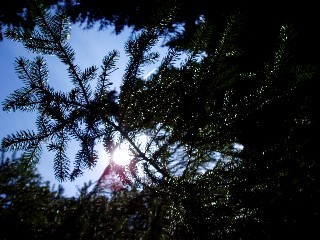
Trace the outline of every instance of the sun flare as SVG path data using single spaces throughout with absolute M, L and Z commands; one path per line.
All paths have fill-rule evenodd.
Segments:
M 131 158 L 127 149 L 124 149 L 118 148 L 114 151 L 113 156 L 113 161 L 117 164 L 121 165 L 125 165 L 129 164 L 130 160 L 130 158 Z
M 128 143 L 126 142 L 122 142 L 114 151 L 112 154 L 112 161 L 116 164 L 124 166 L 129 164 L 132 159 L 134 157 L 132 154 L 129 149 L 130 148 Z M 148 139 L 146 135 L 142 134 L 141 136 L 137 136 L 137 146 L 143 151 L 145 150 Z

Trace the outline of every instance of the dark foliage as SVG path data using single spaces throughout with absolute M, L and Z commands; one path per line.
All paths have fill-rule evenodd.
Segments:
M 26 150 L 25 158 L 31 162 L 40 158 L 40 144 L 46 142 L 49 150 L 56 151 L 55 169 L 58 179 L 73 179 L 81 174 L 83 170 L 94 167 L 97 157 L 94 144 L 103 140 L 106 151 L 110 153 L 121 143 L 127 143 L 134 156 L 129 167 L 118 168 L 111 162 L 101 180 L 106 180 L 112 169 L 127 187 L 115 192 L 110 202 L 95 207 L 91 206 L 102 186 L 98 184 L 90 194 L 84 193 L 68 222 L 75 223 L 76 228 L 66 227 L 75 231 L 70 236 L 85 239 L 96 234 L 108 234 L 111 239 L 139 238 L 152 239 L 241 239 L 310 238 L 316 234 L 315 223 L 319 222 L 319 154 L 317 150 L 320 118 L 316 115 L 319 99 L 316 89 L 318 62 L 314 55 L 308 53 L 310 47 L 317 51 L 310 33 L 305 32 L 312 24 L 295 19 L 297 7 L 285 8 L 270 5 L 226 4 L 214 9 L 207 6 L 208 1 L 200 1 L 198 5 L 177 1 L 168 2 L 162 1 L 149 2 L 131 1 L 127 10 L 120 14 L 120 2 L 113 15 L 95 1 L 80 1 L 79 6 L 67 8 L 74 21 L 88 22 L 89 26 L 100 20 L 103 27 L 114 23 L 118 32 L 125 26 L 135 26 L 135 31 L 124 48 L 129 57 L 119 94 L 110 89 L 109 75 L 114 69 L 119 54 L 113 51 L 103 59 L 101 73 L 96 66 L 83 70 L 76 65 L 74 52 L 67 40 L 69 32 L 66 12 L 58 12 L 53 16 L 39 2 L 31 7 L 31 14 L 40 30 L 31 32 L 18 28 L 9 28 L 5 35 L 10 39 L 21 42 L 31 51 L 46 54 L 54 54 L 67 66 L 74 89 L 67 93 L 57 92 L 47 84 L 48 73 L 44 58 L 39 57 L 32 61 L 17 59 L 17 73 L 26 86 L 10 95 L 4 103 L 5 110 L 38 111 L 37 132 L 25 131 L 8 136 L 2 142 L 3 146 L 13 150 Z M 147 79 L 141 77 L 142 66 L 158 61 L 159 55 L 151 51 L 162 35 L 167 37 L 168 54 L 161 60 L 156 72 Z M 70 139 L 78 140 L 81 147 L 73 163 L 75 168 L 70 171 L 70 161 L 66 153 Z M 145 147 L 138 144 L 141 133 L 149 138 Z M 312 8 L 304 20 L 314 23 Z M 138 14 L 147 12 L 147 5 L 149 12 L 138 19 Z M 96 86 L 91 85 L 93 78 L 98 82 Z M 140 176 L 137 167 L 144 172 Z M 303 45 L 310 40 L 310 46 Z M 300 8 L 299 14 L 306 8 Z

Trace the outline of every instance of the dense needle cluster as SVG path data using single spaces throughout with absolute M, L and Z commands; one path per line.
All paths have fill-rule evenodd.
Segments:
M 164 32 L 164 26 L 171 24 L 172 16 L 178 10 L 169 4 L 164 6 L 149 25 L 132 35 L 125 45 L 125 50 L 129 58 L 119 93 L 109 88 L 112 83 L 110 77 L 120 56 L 117 51 L 112 51 L 103 59 L 101 68 L 93 66 L 83 70 L 77 66 L 74 52 L 68 41 L 70 27 L 67 15 L 63 11 L 52 14 L 36 1 L 29 7 L 36 24 L 34 31 L 13 28 L 7 29 L 6 36 L 12 40 L 22 42 L 27 49 L 35 53 L 54 55 L 66 66 L 73 88 L 68 92 L 55 91 L 48 83 L 48 67 L 42 55 L 32 61 L 19 57 L 16 62 L 16 72 L 25 85 L 11 94 L 4 102 L 4 110 L 38 111 L 37 132 L 22 131 L 3 138 L 2 145 L 11 150 L 24 150 L 26 162 L 35 163 L 39 160 L 43 144 L 51 151 L 55 152 L 54 167 L 57 178 L 61 180 L 74 179 L 82 174 L 84 170 L 94 167 L 98 159 L 95 146 L 102 141 L 106 151 L 111 154 L 119 144 L 126 142 L 133 157 L 130 165 L 116 169 L 112 161 L 105 171 L 107 176 L 113 168 L 124 183 L 131 186 L 141 186 L 157 196 L 152 208 L 148 233 L 151 240 L 153 236 L 175 236 L 179 239 L 207 239 L 213 235 L 218 239 L 238 239 L 248 234 L 248 240 L 259 236 L 259 226 L 266 231 L 270 226 L 270 236 L 275 236 L 277 223 L 287 227 L 302 220 L 298 216 L 288 217 L 291 210 L 302 202 L 315 201 L 311 192 L 318 189 L 315 171 L 309 169 L 320 169 L 310 153 L 314 139 L 308 134 L 314 126 L 312 98 L 308 95 L 308 85 L 316 73 L 312 66 L 295 64 L 291 57 L 291 44 L 295 36 L 291 26 L 286 24 L 280 28 L 278 41 L 271 59 L 262 58 L 252 66 L 244 66 L 248 58 L 238 42 L 243 22 L 240 13 L 232 14 L 223 27 L 217 28 L 200 17 L 193 35 L 185 39 L 185 32 L 181 31 L 172 36 L 167 54 L 159 62 L 160 54 L 152 51 Z M 67 156 L 68 144 L 73 139 L 81 144 L 73 162 Z M 146 79 L 141 76 L 143 66 L 156 62 L 160 63 L 155 72 Z M 147 141 L 143 147 L 138 143 L 141 135 L 147 136 Z M 157 232 L 157 225 L 162 227 L 161 233 Z M 292 204 L 287 210 L 287 200 Z M 309 208 L 307 216 L 313 216 Z M 299 187 L 306 182 L 306 188 Z

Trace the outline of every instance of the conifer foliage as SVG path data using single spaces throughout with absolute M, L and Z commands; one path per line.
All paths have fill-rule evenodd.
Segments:
M 82 71 L 75 63 L 75 53 L 67 41 L 70 34 L 70 26 L 67 16 L 63 13 L 58 13 L 52 16 L 40 3 L 31 1 L 32 14 L 37 25 L 37 30 L 30 32 L 17 28 L 10 29 L 5 33 L 9 39 L 22 42 L 27 49 L 35 53 L 55 55 L 65 64 L 74 87 L 68 92 L 57 92 L 48 83 L 48 67 L 43 57 L 39 56 L 33 62 L 22 58 L 16 59 L 16 70 L 20 79 L 24 82 L 25 87 L 17 90 L 4 102 L 4 110 L 38 111 L 37 126 L 38 132 L 23 131 L 5 138 L 4 145 L 16 150 L 28 149 L 25 157 L 32 161 L 38 161 L 42 143 L 47 142 L 47 148 L 55 153 L 54 166 L 56 175 L 60 180 L 73 179 L 80 175 L 85 168 L 91 168 L 96 164 L 97 154 L 94 148 L 95 142 L 103 136 L 107 138 L 113 134 L 115 124 L 113 119 L 117 112 L 117 106 L 115 102 L 115 92 L 109 89 L 110 83 L 108 77 L 112 71 L 119 54 L 115 50 L 103 59 L 101 70 L 94 66 L 88 68 Z M 70 162 L 66 153 L 68 142 L 72 138 L 78 140 L 82 146 L 76 155 L 74 171 L 70 171 Z M 94 91 L 90 85 L 92 79 L 97 79 L 97 84 Z M 93 114 L 97 109 L 101 111 L 97 116 Z
M 144 194 L 135 190 L 127 191 L 116 191 L 108 197 L 100 194 L 95 195 L 88 190 L 93 183 L 86 183 L 79 189 L 76 196 L 68 197 L 64 196 L 64 189 L 60 184 L 57 189 L 48 182 L 43 182 L 42 179 L 35 166 L 26 168 L 22 159 L 13 154 L 11 158 L 5 156 L 5 153 L 1 151 L 0 170 L 0 240 L 11 240 L 24 238 L 31 239 L 41 239 L 45 240 L 62 239 L 119 239 L 123 238 L 130 239 L 143 235 L 147 225 L 148 213 L 145 206 L 149 200 Z
M 291 57 L 292 45 L 295 35 L 293 28 L 288 23 L 280 27 L 278 41 L 274 46 L 274 52 L 263 55 L 251 66 L 252 60 L 243 50 L 238 40 L 242 31 L 243 17 L 237 12 L 232 14 L 222 26 L 215 26 L 202 17 L 197 21 L 195 30 L 188 37 L 182 26 L 177 34 L 169 36 L 168 53 L 161 60 L 158 53 L 152 51 L 164 32 L 163 26 L 174 25 L 171 16 L 179 11 L 178 7 L 166 2 L 148 25 L 133 34 L 124 47 L 129 58 L 119 93 L 110 89 L 111 82 L 110 77 L 120 56 L 117 51 L 112 51 L 103 59 L 101 68 L 93 66 L 83 70 L 76 64 L 75 52 L 69 44 L 70 26 L 66 13 L 59 11 L 53 14 L 45 8 L 40 1 L 29 1 L 32 15 L 37 26 L 33 32 L 18 28 L 7 29 L 6 36 L 12 40 L 22 42 L 27 49 L 35 53 L 56 55 L 67 68 L 73 87 L 69 92 L 57 91 L 48 84 L 48 67 L 43 57 L 37 57 L 32 61 L 22 58 L 16 60 L 16 69 L 19 77 L 26 85 L 9 96 L 4 103 L 4 110 L 38 111 L 37 132 L 23 131 L 7 136 L 2 142 L 3 147 L 13 150 L 26 150 L 24 158 L 28 163 L 35 163 L 39 160 L 42 145 L 55 152 L 54 167 L 57 178 L 61 180 L 74 179 L 82 174 L 83 170 L 93 168 L 99 159 L 95 147 L 101 140 L 107 152 L 111 154 L 121 144 L 127 144 L 133 156 L 130 165 L 118 168 L 112 160 L 99 181 L 100 187 L 112 170 L 119 175 L 124 184 L 142 186 L 142 195 L 146 192 L 148 202 L 143 204 L 149 211 L 142 219 L 145 239 L 274 239 L 279 233 L 278 223 L 282 228 L 280 234 L 285 237 L 286 229 L 300 227 L 305 219 L 319 220 L 319 209 L 315 204 L 319 199 L 319 178 L 316 174 L 320 164 L 314 158 L 316 140 L 310 133 L 316 129 L 316 118 L 314 114 L 314 95 L 310 94 L 315 74 L 313 66 L 297 64 Z M 73 162 L 67 156 L 68 143 L 75 139 L 81 146 Z M 160 60 L 156 71 L 146 79 L 141 76 L 142 67 Z M 147 140 L 145 144 L 139 144 L 139 138 L 142 134 Z M 310 229 L 306 227 L 299 231 L 293 231 L 292 236 Z M 136 212 L 133 217 L 140 217 Z M 299 207 L 302 202 L 305 208 Z

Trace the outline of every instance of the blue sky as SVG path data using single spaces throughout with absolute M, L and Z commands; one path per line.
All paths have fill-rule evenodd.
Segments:
M 117 65 L 118 69 L 111 78 L 115 88 L 119 87 L 124 70 L 128 59 L 123 51 L 125 42 L 128 38 L 130 33 L 128 29 L 119 35 L 112 34 L 113 29 L 101 31 L 95 29 L 83 31 L 78 25 L 73 25 L 70 42 L 76 53 L 76 64 L 83 69 L 93 65 L 100 66 L 103 58 L 110 50 L 117 49 L 120 53 L 120 60 Z M 24 49 L 22 44 L 5 39 L 0 44 L 0 100 L 1 104 L 0 117 L 0 137 L 1 139 L 7 135 L 17 131 L 29 129 L 36 130 L 35 125 L 36 113 L 24 112 L 11 112 L 9 113 L 2 111 L 2 103 L 7 96 L 15 90 L 23 86 L 22 82 L 17 76 L 14 69 L 14 63 L 16 58 L 22 56 L 32 60 L 36 55 L 28 52 Z M 61 184 L 65 189 L 65 195 L 70 196 L 77 194 L 77 186 L 80 187 L 86 182 L 90 180 L 95 181 L 99 178 L 108 162 L 101 146 L 101 153 L 99 161 L 95 169 L 91 171 L 87 170 L 83 176 L 72 182 L 65 182 L 61 183 L 56 180 L 54 176 L 53 165 L 53 154 L 47 152 L 45 146 L 38 169 L 44 181 L 50 181 L 51 185 Z M 50 77 L 49 84 L 59 90 L 66 90 L 72 85 L 67 75 L 66 67 L 54 56 L 45 56 L 49 66 L 49 71 Z M 72 161 L 72 156 L 77 150 L 75 145 L 71 145 L 71 149 L 69 149 L 70 158 Z M 144 71 L 147 75 L 155 66 L 151 66 Z M 6 155 L 11 157 L 11 152 Z

